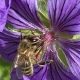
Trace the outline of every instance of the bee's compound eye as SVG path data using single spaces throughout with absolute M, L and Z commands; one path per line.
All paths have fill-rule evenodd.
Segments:
M 31 37 L 33 38 L 29 38 L 30 42 L 37 42 L 38 40 L 38 38 L 36 37 Z

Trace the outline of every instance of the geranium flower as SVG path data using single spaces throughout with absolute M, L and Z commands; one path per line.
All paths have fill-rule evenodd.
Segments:
M 16 74 L 16 69 L 13 70 L 11 76 L 11 80 L 76 80 L 80 80 L 80 75 L 79 77 L 80 71 L 80 66 L 79 62 L 80 60 L 79 53 L 80 51 L 79 46 L 80 40 L 76 40 L 76 41 L 71 39 L 71 40 L 66 39 L 61 36 L 61 33 L 65 33 L 70 35 L 79 34 L 80 34 L 80 23 L 79 25 L 80 18 L 79 20 L 80 14 L 80 5 L 79 0 L 48 0 L 47 4 L 49 17 L 50 21 L 50 25 L 51 24 L 49 29 L 45 27 L 41 21 L 40 20 L 37 13 L 38 12 L 37 7 L 37 0 L 12 0 L 12 4 L 10 9 L 9 11 L 8 22 L 14 26 L 15 28 L 20 29 L 36 30 L 36 29 L 40 31 L 41 33 L 41 38 L 44 42 L 43 46 L 44 46 L 46 51 L 45 52 L 44 60 L 53 60 L 53 62 L 49 64 L 45 64 L 45 66 L 44 67 L 40 67 L 37 65 L 34 66 L 34 73 L 32 76 L 28 77 L 24 75 L 23 75 L 21 79 L 19 79 L 17 75 Z M 16 56 L 16 50 L 17 52 L 18 45 L 20 41 L 20 35 L 16 36 L 15 37 L 13 33 L 11 33 L 8 31 L 4 30 L 1 34 L 0 32 L 1 39 L 1 41 L 0 39 L 2 45 L 0 45 L 1 48 L 0 48 L 3 54 L 1 54 L 3 57 L 9 60 L 14 58 L 14 52 Z M 66 55 L 66 60 L 69 66 L 66 66 L 66 68 L 63 62 L 62 62 L 58 55 L 58 52 L 56 46 L 58 44 L 64 53 L 65 57 Z M 8 47 L 7 47 L 8 45 L 12 45 Z M 17 43 L 14 42 L 18 41 L 17 42 Z M 8 56 L 10 55 L 11 57 Z
M 7 20 L 7 16 L 9 8 L 10 8 L 11 0 L 0 0 L 0 31 L 2 31 L 3 30 Z

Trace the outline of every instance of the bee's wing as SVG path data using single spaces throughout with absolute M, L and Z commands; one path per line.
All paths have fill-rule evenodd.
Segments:
M 16 74 L 18 78 L 18 79 L 22 79 L 23 75 L 22 71 L 21 73 L 21 69 L 22 68 L 18 67 L 16 69 Z
M 15 70 L 15 74 L 17 75 L 18 79 L 22 79 L 23 77 L 23 75 L 20 68 L 18 67 L 14 68 L 13 66 L 10 71 L 11 75 Z

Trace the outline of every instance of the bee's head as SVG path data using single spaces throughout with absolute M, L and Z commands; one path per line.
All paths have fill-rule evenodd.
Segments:
M 23 39 L 25 43 L 27 42 L 30 43 L 28 42 L 32 43 L 35 43 L 40 41 L 40 37 L 38 36 L 32 36 L 28 35 L 30 36 L 24 36 Z

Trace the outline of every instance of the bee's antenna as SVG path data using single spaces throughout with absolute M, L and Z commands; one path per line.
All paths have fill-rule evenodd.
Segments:
M 20 35 L 20 39 L 21 41 L 24 37 L 21 29 L 20 28 L 21 37 Z
M 33 33 L 35 32 L 31 30 L 31 32 L 34 36 L 35 34 Z

